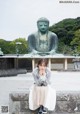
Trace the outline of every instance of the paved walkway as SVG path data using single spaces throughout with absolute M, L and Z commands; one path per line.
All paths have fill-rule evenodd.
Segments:
M 33 78 L 31 73 L 26 73 L 28 74 L 19 74 L 18 76 L 12 77 L 1 77 L 0 80 L 0 106 L 9 105 L 9 94 L 15 92 L 25 92 L 29 91 L 29 89 L 32 85 L 34 82 Z M 62 91 L 62 92 L 65 91 L 78 91 L 79 93 L 80 89 L 80 72 L 52 72 L 51 83 L 52 87 L 54 87 L 55 88 L 57 92 Z
M 58 91 L 79 91 L 80 89 L 80 72 L 52 72 L 51 83 L 52 87 L 53 87 Z M 34 81 L 31 73 L 28 73 L 24 74 L 20 74 L 15 77 L 4 77 L 0 78 L 0 90 L 2 86 L 2 89 L 7 89 L 2 85 L 7 85 L 8 88 L 12 88 L 10 87 L 13 86 L 17 89 L 18 86 L 19 89 L 24 88 L 22 89 L 28 88 L 32 85 Z

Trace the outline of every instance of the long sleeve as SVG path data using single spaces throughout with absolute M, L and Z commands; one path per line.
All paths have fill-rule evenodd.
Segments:
M 40 84 L 44 83 L 44 85 L 50 84 L 51 70 L 50 72 L 49 68 L 46 68 L 46 78 L 44 82 L 40 77 L 38 73 L 38 68 L 35 68 L 33 72 L 32 73 L 32 74 L 34 78 L 34 83 L 37 85 L 42 85 Z
M 50 84 L 51 72 L 48 67 L 46 70 L 46 81 L 49 85 Z
M 35 68 L 33 72 L 32 73 L 32 74 L 34 78 L 34 83 L 38 85 L 42 82 L 41 81 L 38 74 L 38 68 Z

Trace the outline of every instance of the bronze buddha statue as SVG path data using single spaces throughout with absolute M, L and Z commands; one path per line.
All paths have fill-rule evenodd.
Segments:
M 58 41 L 58 38 L 56 34 L 50 31 L 49 30 L 49 20 L 45 18 L 40 18 L 37 22 L 38 31 L 28 36 L 28 41 L 29 49 L 30 53 L 34 55 L 34 54 L 37 55 L 35 54 L 44 55 L 48 55 L 46 54 L 52 55 L 56 53 Z

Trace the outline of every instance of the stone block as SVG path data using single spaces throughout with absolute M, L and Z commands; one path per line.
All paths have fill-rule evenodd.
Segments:
M 80 114 L 80 92 L 58 92 L 57 94 L 57 98 L 56 107 L 54 112 L 48 112 L 48 114 L 70 114 L 68 113 L 73 114 Z M 29 103 L 28 101 L 29 97 L 29 93 L 28 91 L 24 93 L 17 92 L 13 93 L 10 94 L 10 99 L 9 110 L 10 114 L 38 114 L 38 110 L 33 111 L 29 110 Z

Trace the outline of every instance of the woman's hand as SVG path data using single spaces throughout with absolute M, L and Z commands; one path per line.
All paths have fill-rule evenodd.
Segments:
M 40 70 L 39 73 L 42 77 L 43 76 L 45 75 L 45 70 Z
M 41 69 L 40 71 L 39 69 L 39 74 L 42 76 L 46 75 L 45 74 L 45 70 Z

